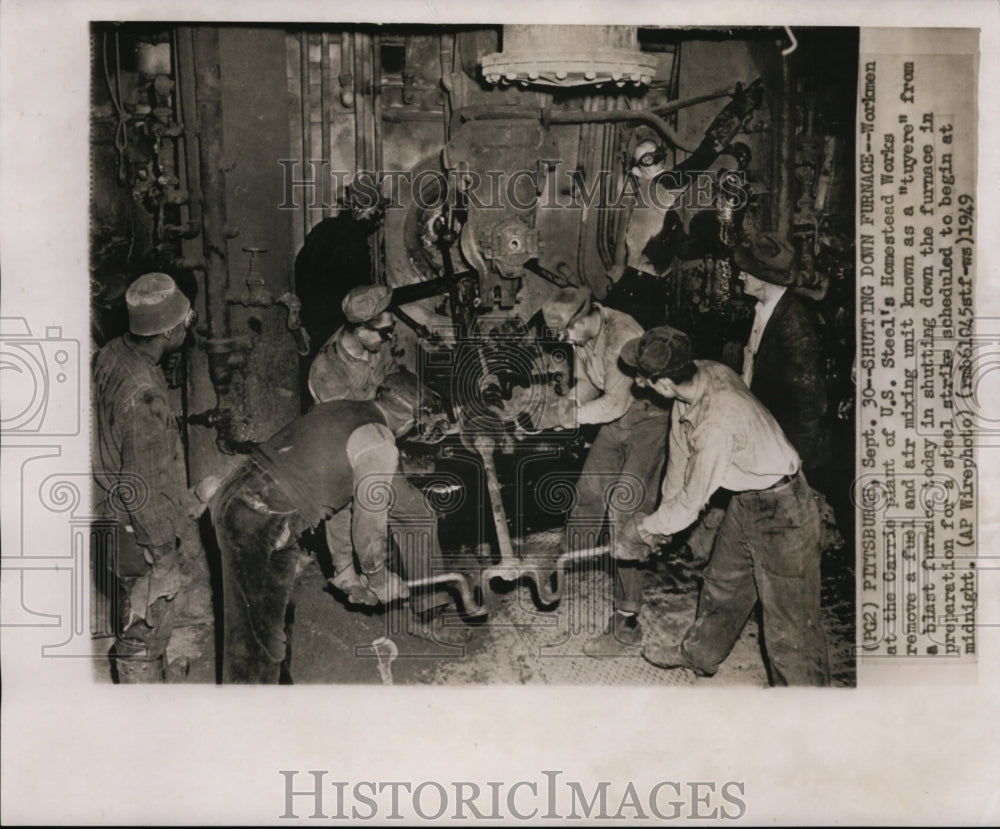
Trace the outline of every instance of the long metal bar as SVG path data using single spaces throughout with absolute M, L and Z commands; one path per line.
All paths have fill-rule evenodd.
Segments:
M 562 554 L 553 561 L 544 563 L 516 558 L 506 563 L 502 561 L 499 565 L 483 570 L 481 574 L 481 582 L 484 592 L 493 578 L 500 578 L 505 581 L 514 581 L 524 578 L 533 582 L 540 602 L 544 605 L 554 604 L 561 599 L 564 587 L 564 568 L 569 563 L 599 557 L 610 552 L 610 545 L 600 545 L 593 547 L 570 551 Z
M 477 435 L 473 441 L 476 449 L 482 458 L 487 481 L 487 486 L 496 533 L 501 556 L 500 568 L 516 567 L 521 563 L 515 556 L 502 500 L 502 495 L 494 462 L 493 455 L 495 444 L 493 440 L 483 436 Z
M 450 572 L 426 578 L 410 580 L 405 583 L 410 590 L 444 586 L 456 589 L 461 598 L 463 610 L 467 616 L 475 617 L 484 616 L 487 612 L 486 606 L 477 603 L 472 590 L 466 578 L 462 573 Z

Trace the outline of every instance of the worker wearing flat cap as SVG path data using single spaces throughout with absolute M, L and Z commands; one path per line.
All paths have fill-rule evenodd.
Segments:
M 709 360 L 693 360 L 688 336 L 667 326 L 653 329 L 623 346 L 621 357 L 636 372 L 636 383 L 673 402 L 667 467 L 658 508 L 648 516 L 636 515 L 625 528 L 625 544 L 652 545 L 692 525 L 717 488 L 732 492 L 704 578 L 695 620 L 677 645 L 646 645 L 642 653 L 649 662 L 664 668 L 686 667 L 703 676 L 712 676 L 729 653 L 758 600 L 762 605 L 763 639 L 771 680 L 774 685 L 826 685 L 829 681 L 828 657 L 820 619 L 820 518 L 798 456 L 773 417 L 730 368 Z
M 311 365 L 308 382 L 310 392 L 315 402 L 325 402 L 338 399 L 369 400 L 373 398 L 376 390 L 385 378 L 396 370 L 395 337 L 395 319 L 388 310 L 392 300 L 392 291 L 384 285 L 367 285 L 351 288 L 341 304 L 347 322 L 336 331 L 322 347 Z
M 745 240 L 734 249 L 733 255 L 746 294 L 756 299 L 754 324 L 744 350 L 742 377 L 751 391 L 771 412 L 800 456 L 807 471 L 813 471 L 822 461 L 825 442 L 821 421 L 827 407 L 827 395 L 821 367 L 821 343 L 813 315 L 791 289 L 796 279 L 793 246 L 779 234 L 763 232 Z
M 185 467 L 177 422 L 170 406 L 166 379 L 159 364 L 163 357 L 180 349 L 195 318 L 190 303 L 169 275 L 151 272 L 136 279 L 125 293 L 130 331 L 108 342 L 94 358 L 93 468 L 99 515 L 116 520 L 116 548 L 107 564 L 117 581 L 115 665 L 120 682 L 157 681 L 164 679 L 164 659 L 176 617 L 212 616 L 207 566 L 188 512 L 195 503 L 187 491 Z
M 664 457 L 669 411 L 657 401 L 634 395 L 631 378 L 620 369 L 619 356 L 623 345 L 643 332 L 633 317 L 594 302 L 588 289 L 567 287 L 554 294 L 542 307 L 545 324 L 574 346 L 576 384 L 573 397 L 557 398 L 543 416 L 542 427 L 601 424 L 577 482 L 577 499 L 567 526 L 567 547 L 578 549 L 595 546 L 607 510 L 616 575 L 615 608 L 603 633 L 584 644 L 584 652 L 594 657 L 619 655 L 642 640 L 639 617 L 648 547 L 623 549 L 619 543 L 621 527 L 635 509 L 649 512 L 655 504 Z
M 311 366 L 309 374 L 309 390 L 316 403 L 343 400 L 365 401 L 374 399 L 377 389 L 396 369 L 396 358 L 393 351 L 395 321 L 388 309 L 392 299 L 392 291 L 384 285 L 366 285 L 352 288 L 343 299 L 342 308 L 347 322 L 336 331 L 320 350 Z M 355 569 L 352 550 L 350 512 L 340 512 L 325 523 L 326 540 L 333 560 L 336 577 L 333 585 L 345 593 L 351 603 L 362 603 L 366 593 L 360 574 Z

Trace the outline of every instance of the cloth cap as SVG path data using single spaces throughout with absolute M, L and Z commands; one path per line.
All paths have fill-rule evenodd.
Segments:
M 795 282 L 796 276 L 793 267 L 795 252 L 793 246 L 779 233 L 763 232 L 746 239 L 734 249 L 733 259 L 740 270 L 747 272 L 768 283 L 783 286 L 788 286 Z
M 372 320 L 387 309 L 392 299 L 392 291 L 384 285 L 368 285 L 354 288 L 347 294 L 342 302 L 342 308 L 347 320 L 352 323 L 364 323 Z
M 141 336 L 149 336 L 167 332 L 184 321 L 190 309 L 190 303 L 172 278 L 167 274 L 155 272 L 142 275 L 130 285 L 126 292 L 125 297 L 129 320 L 129 328 L 132 333 Z
M 621 359 L 640 373 L 649 377 L 662 376 L 684 368 L 692 363 L 692 352 L 689 337 L 679 330 L 666 326 L 661 326 L 647 331 L 641 337 L 630 340 L 623 347 L 620 353 Z
M 560 289 L 543 304 L 542 311 L 545 322 L 548 327 L 560 332 L 565 330 L 578 317 L 589 312 L 591 305 L 591 292 L 584 288 L 573 287 Z

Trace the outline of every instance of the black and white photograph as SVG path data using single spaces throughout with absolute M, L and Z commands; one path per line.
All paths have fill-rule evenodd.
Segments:
M 989 142 L 1000 11 L 960 2 L 947 22 L 923 3 L 814 12 L 780 1 L 770 15 L 725 4 L 641 4 L 633 8 L 393 4 L 378 9 L 340 3 L 139 5 L 3 2 L 2 322 L 4 745 L 4 820 L 20 823 L 518 823 L 538 825 L 697 821 L 793 824 L 994 822 L 1000 806 L 995 784 L 997 579 L 991 452 L 1000 444 L 999 309 L 994 309 L 991 192 L 1000 169 Z M 69 781 L 55 809 L 40 771 Z
M 95 23 L 91 31 L 91 227 L 94 471 L 103 546 L 92 560 L 114 643 L 107 673 L 119 681 L 677 684 L 854 685 L 854 562 L 853 558 L 854 148 L 858 29 L 799 29 L 792 45 L 783 29 L 680 29 L 618 26 L 207 26 Z

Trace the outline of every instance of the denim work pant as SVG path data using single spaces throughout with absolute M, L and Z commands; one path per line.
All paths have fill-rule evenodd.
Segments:
M 611 529 L 611 541 L 614 546 L 617 529 L 636 512 L 651 513 L 656 505 L 666 451 L 666 442 L 669 425 L 669 412 L 651 407 L 647 413 L 634 405 L 619 421 L 602 425 L 589 452 L 577 483 L 577 502 L 569 519 L 570 547 L 578 549 L 596 545 L 606 511 Z M 614 562 L 616 577 L 615 605 L 617 609 L 630 612 L 639 612 L 645 572 L 640 562 L 620 560 Z
M 763 612 L 763 639 L 773 685 L 829 685 L 829 662 L 820 619 L 820 519 L 810 487 L 801 471 L 788 483 L 769 490 L 734 493 L 721 524 L 710 563 L 706 568 L 695 622 L 686 633 L 680 647 L 692 666 L 712 675 L 731 650 L 759 598 Z
M 286 653 L 285 620 L 287 607 L 298 576 L 308 557 L 296 543 L 306 525 L 290 501 L 266 473 L 247 463 L 233 474 L 220 490 L 213 505 L 212 516 L 221 557 L 223 588 L 223 644 L 222 679 L 224 683 L 277 683 Z
M 298 538 L 307 526 L 285 494 L 266 473 L 249 463 L 235 471 L 216 496 L 211 512 L 221 555 L 224 633 L 222 673 L 224 683 L 276 683 L 287 652 L 285 625 L 286 611 L 298 577 L 308 557 L 298 546 Z M 394 497 L 391 516 L 393 538 L 401 555 L 407 579 L 422 579 L 442 570 L 436 528 L 436 516 L 427 507 L 420 492 L 399 476 L 393 483 Z M 447 601 L 447 594 L 422 590 L 410 602 L 418 611 Z

